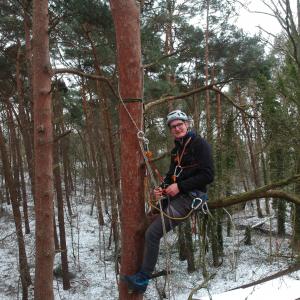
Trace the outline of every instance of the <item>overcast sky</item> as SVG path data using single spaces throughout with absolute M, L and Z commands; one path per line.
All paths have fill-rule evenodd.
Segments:
M 279 33 L 281 29 L 279 24 L 275 18 L 264 14 L 257 13 L 253 13 L 249 12 L 246 8 L 241 8 L 240 12 L 240 16 L 237 20 L 237 25 L 242 28 L 246 31 L 250 33 L 254 33 L 259 32 L 258 26 L 262 27 L 265 30 L 274 34 Z M 249 2 L 248 7 L 250 11 L 254 11 L 269 12 L 267 7 L 265 6 L 261 0 L 251 0 L 247 1 L 244 0 L 240 1 L 244 3 Z M 297 0 L 290 0 L 293 1 Z

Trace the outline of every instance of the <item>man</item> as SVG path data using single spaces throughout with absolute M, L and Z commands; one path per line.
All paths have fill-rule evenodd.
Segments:
M 211 150 L 209 144 L 200 136 L 189 130 L 189 124 L 187 115 L 183 112 L 179 110 L 171 111 L 167 116 L 167 124 L 171 133 L 175 140 L 175 146 L 171 152 L 171 164 L 162 186 L 154 189 L 154 193 L 157 199 L 166 196 L 169 200 L 164 210 L 167 215 L 177 218 L 181 218 L 188 215 L 192 209 L 192 203 L 194 198 L 201 198 L 205 200 L 207 190 L 206 186 L 213 181 L 213 166 Z M 127 282 L 129 289 L 139 292 L 145 292 L 151 275 L 154 270 L 158 257 L 160 240 L 163 235 L 163 228 L 161 216 L 157 216 L 148 228 L 145 234 L 145 244 L 143 262 L 139 272 L 130 276 L 126 275 L 122 278 Z M 165 217 L 164 218 L 165 227 L 167 232 L 182 222 L 182 220 L 175 220 Z

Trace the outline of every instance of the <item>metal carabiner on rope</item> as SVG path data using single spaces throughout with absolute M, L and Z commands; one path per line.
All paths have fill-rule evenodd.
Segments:
M 192 202 L 191 207 L 193 210 L 196 210 L 202 205 L 203 201 L 201 198 L 197 197 L 198 198 L 194 198 Z
M 149 140 L 145 137 L 145 133 L 142 131 L 138 131 L 137 134 L 137 138 L 143 142 L 145 151 L 147 151 L 148 153 L 149 149 Z
M 175 177 L 179 177 L 183 170 L 183 169 L 180 165 L 176 165 L 178 166 L 175 166 L 174 175 Z M 180 172 L 177 171 L 178 169 L 179 171 Z

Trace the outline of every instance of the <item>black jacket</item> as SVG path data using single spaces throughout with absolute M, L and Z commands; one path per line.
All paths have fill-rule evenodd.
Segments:
M 207 189 L 206 186 L 213 181 L 214 177 L 213 164 L 211 149 L 210 145 L 208 144 L 206 140 L 192 132 L 188 132 L 186 136 L 179 140 L 175 140 L 175 146 L 171 152 L 171 162 L 169 170 L 164 180 L 166 184 L 173 184 L 172 175 L 174 174 L 175 168 L 177 164 L 176 157 L 178 154 L 181 155 L 184 145 L 191 136 L 190 142 L 187 145 L 181 160 L 182 173 L 177 177 L 176 182 L 181 193 L 187 193 L 194 190 L 199 190 L 206 193 Z

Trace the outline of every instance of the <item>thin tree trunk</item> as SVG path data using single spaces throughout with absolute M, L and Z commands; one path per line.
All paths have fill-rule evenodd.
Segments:
M 187 259 L 185 251 L 186 248 L 185 243 L 185 239 L 183 227 L 184 224 L 179 224 L 178 227 L 178 242 L 179 260 L 182 261 L 183 261 Z
M 28 215 L 28 199 L 27 194 L 25 181 L 24 174 L 23 162 L 22 157 L 20 151 L 20 146 L 17 138 L 17 143 L 16 147 L 17 153 L 17 159 L 20 170 L 20 176 L 21 184 L 22 196 L 23 212 L 25 229 L 25 233 L 28 234 L 30 233 L 30 229 Z
M 20 187 L 21 187 L 20 180 L 19 171 L 19 167 L 17 159 L 17 139 L 13 117 L 13 115 L 11 109 L 11 105 L 9 101 L 9 100 L 6 101 L 7 107 L 7 114 L 8 126 L 10 134 L 10 144 L 11 142 L 10 152 L 12 160 L 13 175 L 15 183 L 15 187 L 19 204 L 23 203 L 22 202 L 22 199 Z
M 21 45 L 18 43 L 18 47 L 16 63 L 16 79 L 17 89 L 19 108 L 19 116 L 21 125 L 20 128 L 22 134 L 27 162 L 29 177 L 30 176 L 32 197 L 34 198 L 35 193 L 34 190 L 34 178 L 33 145 L 33 130 L 31 127 L 30 120 L 26 114 L 24 100 L 24 95 L 22 81 L 20 77 L 20 67 Z M 32 68 L 31 59 L 32 55 L 30 38 L 29 25 L 30 22 L 28 13 L 29 5 L 29 1 L 25 1 L 28 8 L 24 10 L 24 20 L 25 40 L 26 58 L 26 62 L 28 74 L 28 79 L 30 94 L 30 99 L 32 99 Z M 29 109 L 32 113 L 32 105 L 33 104 L 29 103 Z
M 48 0 L 33 0 L 33 38 L 34 42 L 33 51 L 33 91 L 34 113 L 34 140 L 35 166 L 34 170 L 35 182 L 35 204 L 36 226 L 36 251 L 35 274 L 35 283 L 34 294 L 35 300 L 54 300 L 53 285 L 54 240 L 53 225 L 53 137 L 51 99 L 51 70 L 49 54 L 48 21 Z
M 252 171 L 253 181 L 255 185 L 256 189 L 260 184 L 259 175 L 257 163 L 257 159 L 255 157 L 253 147 L 253 142 L 251 136 L 249 125 L 247 122 L 246 118 L 245 113 L 242 113 L 242 119 L 246 133 L 247 141 L 248 146 L 250 155 L 250 162 Z M 256 203 L 257 211 L 259 219 L 260 218 L 264 217 L 263 216 L 259 201 L 257 198 Z M 239 87 L 237 92 L 238 94 L 239 103 L 243 106 L 243 103 Z
M 191 225 L 190 220 L 187 220 L 184 225 L 185 244 L 185 251 L 187 259 L 187 265 L 188 263 L 187 269 L 190 274 L 196 270 L 195 263 L 193 246 L 192 233 Z
M 1 124 L 0 125 L 0 150 L 3 166 L 4 174 L 7 186 L 9 190 L 10 194 L 15 224 L 17 237 L 19 256 L 19 263 L 20 273 L 22 288 L 22 300 L 28 300 L 28 287 L 31 283 L 31 279 L 28 265 L 26 252 L 24 240 L 22 228 L 21 213 L 20 213 L 15 184 L 9 163 L 7 150 L 5 144 Z
M 68 212 L 70 217 L 72 217 L 72 211 L 70 197 L 71 190 L 71 186 L 68 174 L 70 174 L 71 173 L 69 169 L 70 167 L 70 163 L 68 155 L 68 136 L 64 136 L 60 141 L 60 146 L 62 154 L 63 170 L 63 174 L 65 189 L 65 193 L 66 201 Z M 56 111 L 58 123 L 57 125 L 58 129 L 58 134 L 62 134 L 65 133 L 66 129 L 65 129 L 63 112 L 62 99 L 58 99 L 55 104 Z M 60 91 L 58 91 L 59 95 Z
M 54 240 L 55 252 L 58 252 L 60 248 L 58 237 L 56 224 L 55 211 L 53 213 L 53 219 L 54 235 Z
M 63 195 L 61 183 L 61 178 L 59 160 L 58 141 L 54 145 L 54 153 L 53 157 L 54 161 L 54 184 L 56 192 L 57 203 L 58 217 L 59 232 L 60 240 L 60 244 L 61 264 L 62 268 L 63 288 L 64 290 L 68 290 L 70 288 L 70 284 L 68 268 L 68 264 L 67 249 L 65 232 L 64 209 L 63 199 Z
M 205 41 L 205 82 L 206 86 L 208 85 L 209 73 L 209 12 L 210 4 L 209 0 L 206 0 L 206 20 Z M 211 118 L 210 97 L 209 91 L 210 90 L 206 89 L 205 94 L 205 99 L 206 106 L 205 104 L 206 116 L 207 134 L 207 138 L 209 142 L 212 142 L 212 133 Z
M 172 29 L 173 21 L 174 5 L 174 1 L 172 0 L 167 0 L 166 3 L 167 10 L 166 12 L 166 16 L 167 20 L 165 26 L 165 39 L 164 50 L 164 54 L 167 55 L 173 52 L 174 51 L 173 42 Z M 174 71 L 171 66 L 168 63 L 166 66 L 166 80 L 169 84 L 169 89 L 171 94 L 175 84 L 175 76 Z M 173 106 L 173 101 L 168 101 L 168 110 L 171 111 L 174 109 Z
M 91 122 L 91 114 L 92 114 L 91 110 L 92 108 L 88 104 L 86 100 L 86 96 L 84 91 L 83 90 L 82 94 L 84 106 L 82 107 L 85 107 L 84 112 L 86 116 L 86 122 L 88 143 L 89 145 L 92 162 L 92 166 L 94 171 L 94 182 L 96 198 L 95 198 L 97 206 L 98 220 L 100 226 L 104 225 L 104 220 L 102 207 L 101 200 L 101 192 L 100 183 L 101 177 L 99 177 L 99 170 L 97 166 L 96 152 L 94 140 L 92 134 L 93 130 Z

